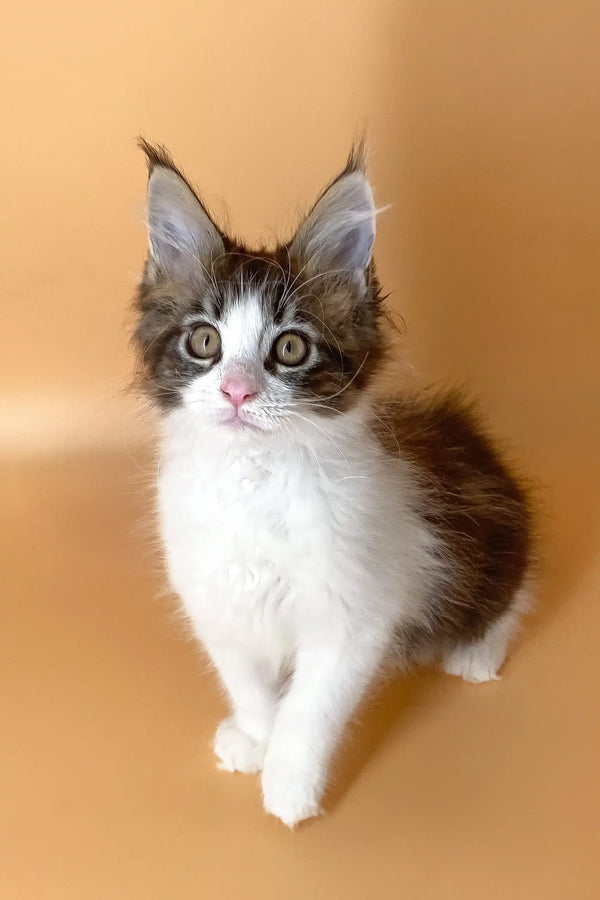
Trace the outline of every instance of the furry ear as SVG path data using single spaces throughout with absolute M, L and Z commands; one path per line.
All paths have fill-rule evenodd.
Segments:
M 290 252 L 306 269 L 317 273 L 336 272 L 353 276 L 363 276 L 371 261 L 376 229 L 375 225 L 376 211 L 371 188 L 364 171 L 364 158 L 361 146 L 351 153 L 345 170 L 324 192 L 298 230 L 290 245 Z
M 211 219 L 203 205 L 165 150 L 153 146 L 141 140 L 140 145 L 146 154 L 149 166 L 147 221 L 148 227 L 150 256 L 155 268 L 170 277 L 187 276 L 197 270 L 199 261 L 205 264 L 225 250 L 222 235 Z

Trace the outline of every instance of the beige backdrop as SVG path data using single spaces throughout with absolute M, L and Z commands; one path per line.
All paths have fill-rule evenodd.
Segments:
M 284 231 L 342 163 L 354 133 L 366 125 L 372 150 L 371 174 L 377 202 L 392 207 L 380 217 L 377 257 L 390 302 L 407 323 L 406 354 L 423 379 L 462 381 L 483 400 L 493 424 L 545 487 L 548 571 L 534 643 L 540 655 L 530 667 L 535 688 L 518 687 L 524 717 L 545 698 L 552 727 L 533 754 L 543 760 L 569 728 L 575 745 L 546 764 L 554 800 L 532 808 L 526 779 L 518 785 L 525 799 L 506 812 L 506 824 L 529 817 L 530 831 L 517 833 L 509 847 L 487 857 L 471 895 L 485 894 L 485 870 L 493 865 L 499 897 L 593 897 L 592 816 L 586 787 L 596 782 L 596 772 L 579 758 L 598 739 L 587 712 L 598 699 L 591 637 L 597 627 L 599 513 L 597 463 L 600 447 L 600 273 L 600 5 L 589 0 L 251 0 L 119 0 L 4 3 L 1 23 L 0 278 L 2 330 L 0 451 L 14 459 L 6 465 L 11 486 L 15 464 L 27 488 L 13 494 L 15 516 L 24 515 L 21 552 L 29 552 L 29 528 L 47 495 L 48 530 L 56 532 L 52 509 L 66 490 L 36 487 L 40 461 L 15 463 L 14 456 L 111 448 L 126 459 L 145 428 L 124 390 L 130 373 L 126 312 L 145 253 L 143 215 L 146 169 L 133 140 L 138 133 L 167 144 L 218 214 L 228 212 L 235 231 L 254 241 Z M 359 874 L 349 875 L 342 845 L 329 873 L 325 858 L 310 888 L 335 898 L 338 874 L 348 898 Z M 438 864 L 451 868 L 452 823 L 443 831 L 430 800 L 431 818 L 417 821 L 423 835 L 436 828 Z M 102 868 L 89 840 L 90 862 L 73 897 L 118 896 L 90 886 Z M 558 669 L 572 678 L 555 721 L 545 678 Z M 311 859 L 286 842 L 286 858 L 296 890 Z M 418 897 L 419 872 L 430 872 L 427 840 L 409 849 L 423 865 L 412 870 L 412 897 Z M 566 865 L 553 868 L 556 848 L 565 846 L 560 814 L 570 800 Z M 123 897 L 191 897 L 192 893 L 153 892 L 132 881 Z M 66 869 L 39 896 L 68 896 Z M 462 897 L 442 879 L 422 896 Z M 344 839 L 352 854 L 369 839 L 360 829 Z M 65 537 L 79 529 L 74 492 Z M 543 832 L 528 869 L 526 844 L 540 828 Z M 470 853 L 463 842 L 460 860 L 457 877 L 471 867 Z M 383 872 L 395 862 L 395 844 L 378 863 Z M 377 835 L 377 809 L 369 809 L 367 833 Z M 384 876 L 375 895 L 398 896 Z M 69 477 L 46 460 L 49 480 Z M 119 520 L 117 491 L 107 521 Z M 212 828 L 209 817 L 196 839 L 200 845 Z M 398 886 L 408 863 L 398 858 Z M 15 873 L 15 898 L 26 889 Z M 580 876 L 581 891 L 564 890 Z M 16 598 L 23 579 L 13 570 Z M 206 740 L 216 712 L 206 718 Z M 145 827 L 143 813 L 130 830 Z

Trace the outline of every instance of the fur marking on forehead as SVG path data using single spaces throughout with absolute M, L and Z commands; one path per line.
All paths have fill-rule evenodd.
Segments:
M 266 319 L 264 307 L 260 297 L 255 293 L 246 293 L 238 297 L 225 308 L 221 321 L 221 332 L 223 344 L 223 355 L 225 359 L 243 359 L 256 356 L 263 342 L 266 330 L 269 324 Z

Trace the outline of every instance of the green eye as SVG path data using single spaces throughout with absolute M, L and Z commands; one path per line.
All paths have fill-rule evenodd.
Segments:
M 290 332 L 280 336 L 275 343 L 274 348 L 274 354 L 278 362 L 287 366 L 296 366 L 301 364 L 307 357 L 309 348 L 307 341 L 297 333 Z
M 212 325 L 201 325 L 194 328 L 189 334 L 187 343 L 189 352 L 197 358 L 205 360 L 212 359 L 219 354 L 221 347 L 221 340 L 218 332 Z

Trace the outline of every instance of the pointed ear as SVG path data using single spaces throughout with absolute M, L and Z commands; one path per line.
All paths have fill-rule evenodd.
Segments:
M 371 262 L 375 233 L 376 210 L 370 185 L 361 167 L 348 171 L 348 167 L 322 195 L 298 230 L 290 246 L 290 252 L 306 269 L 317 273 L 336 272 L 345 273 L 350 276 L 363 275 Z
M 170 277 L 184 277 L 197 270 L 198 261 L 206 263 L 224 251 L 223 237 L 202 204 L 183 176 L 174 165 L 169 155 L 163 150 L 141 142 L 148 159 L 149 170 L 147 219 L 150 255 L 153 273 L 158 269 Z

